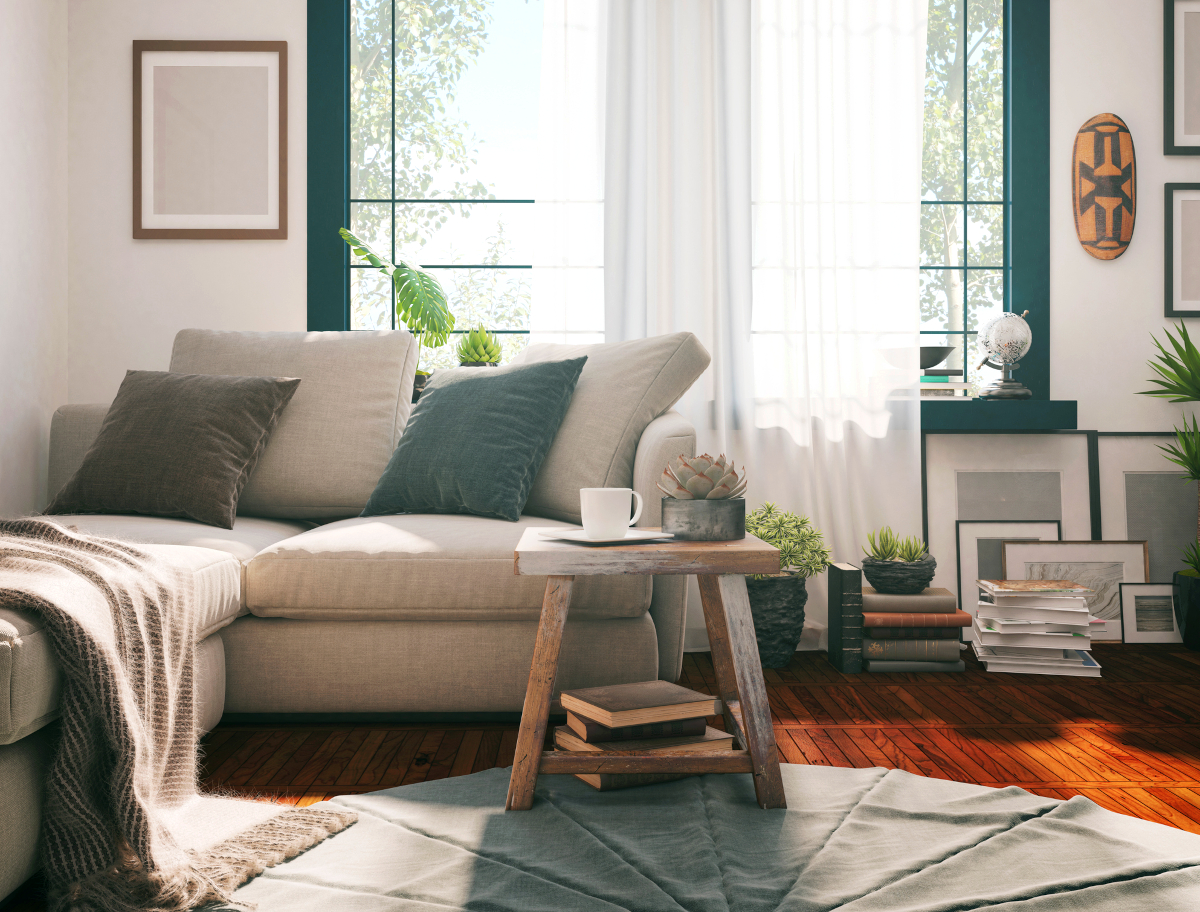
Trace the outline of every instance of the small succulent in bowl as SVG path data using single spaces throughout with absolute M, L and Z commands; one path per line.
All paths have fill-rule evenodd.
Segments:
M 877 592 L 888 594 L 920 594 L 931 582 L 936 571 L 936 560 L 929 554 L 926 543 L 918 537 L 911 536 L 901 539 L 889 526 L 868 533 L 868 548 L 864 548 L 864 557 L 862 561 L 862 572 Z
M 707 454 L 695 457 L 681 455 L 668 464 L 656 485 L 668 497 L 684 500 L 717 500 L 738 497 L 745 489 L 746 483 L 744 466 L 740 475 L 722 453 L 715 459 Z
M 488 331 L 482 326 L 478 326 L 462 336 L 456 348 L 456 353 L 461 366 L 497 366 L 502 358 L 502 346 L 497 335 Z

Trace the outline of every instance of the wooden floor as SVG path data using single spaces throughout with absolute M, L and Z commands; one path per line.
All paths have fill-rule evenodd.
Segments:
M 791 763 L 903 769 L 916 774 L 995 786 L 1015 785 L 1055 799 L 1083 795 L 1111 810 L 1200 833 L 1200 655 L 1176 646 L 1096 646 L 1093 653 L 1104 669 L 1102 679 L 989 674 L 970 657 L 967 674 L 842 675 L 834 670 L 823 653 L 798 653 L 786 670 L 765 672 L 775 731 L 783 759 Z M 470 773 L 511 763 L 516 739 L 516 722 L 510 725 L 218 726 L 204 741 L 203 784 L 207 789 L 303 805 L 332 797 Z M 713 670 L 707 654 L 688 654 L 680 684 L 711 693 Z M 42 912 L 35 884 L 3 912 Z

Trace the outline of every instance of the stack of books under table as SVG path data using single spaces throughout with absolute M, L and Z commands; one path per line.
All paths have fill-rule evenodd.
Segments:
M 895 595 L 878 593 L 872 587 L 862 587 L 863 633 L 862 648 L 865 670 L 873 672 L 960 672 L 966 669 L 960 657 L 961 630 L 971 625 L 971 615 L 958 609 L 956 595 L 945 588 L 929 588 L 916 595 Z
M 567 710 L 567 724 L 555 728 L 554 739 L 556 750 L 571 752 L 635 751 L 641 752 L 674 751 L 707 751 L 732 749 L 732 735 L 707 726 L 705 717 L 723 713 L 720 699 L 668 682 L 652 681 L 565 691 L 561 695 L 562 707 Z M 622 774 L 576 774 L 577 778 L 602 791 L 680 779 L 689 774 L 661 773 L 626 773 Z
M 973 622 L 973 651 L 989 672 L 1101 677 L 1101 668 L 1091 655 L 1090 625 L 1095 619 L 1089 616 L 1085 596 L 1092 591 L 1067 580 L 978 580 L 979 598 Z

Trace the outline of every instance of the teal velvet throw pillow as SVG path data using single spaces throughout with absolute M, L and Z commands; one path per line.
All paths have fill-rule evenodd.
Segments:
M 518 521 L 539 469 L 565 415 L 586 357 L 569 360 L 434 372 L 413 411 L 399 443 L 361 516 L 402 513 L 462 513 Z

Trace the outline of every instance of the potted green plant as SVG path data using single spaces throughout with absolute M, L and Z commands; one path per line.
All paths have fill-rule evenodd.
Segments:
M 766 502 L 746 517 L 746 530 L 779 550 L 781 570 L 778 574 L 750 576 L 746 582 L 761 662 L 764 667 L 777 668 L 786 666 L 795 652 L 803 631 L 807 598 L 806 579 L 822 572 L 830 565 L 830 551 L 825 545 L 822 533 L 812 525 L 808 517 L 780 510 L 774 503 Z
M 393 288 L 395 310 L 398 320 L 414 334 L 418 343 L 418 359 L 412 401 L 417 401 L 429 376 L 428 372 L 420 370 L 420 348 L 436 348 L 446 344 L 449 334 L 454 328 L 455 320 L 449 309 L 445 293 L 437 279 L 430 273 L 415 265 L 402 260 L 394 263 L 371 250 L 368 245 L 344 227 L 338 233 L 351 248 L 354 255 L 364 259 L 389 278 Z
M 498 366 L 502 356 L 502 346 L 497 335 L 488 331 L 482 326 L 478 326 L 461 337 L 456 349 L 456 354 L 462 367 Z
M 1169 328 L 1165 330 L 1171 351 L 1151 336 L 1160 354 L 1147 364 L 1159 375 L 1149 381 L 1159 388 L 1138 393 L 1179 403 L 1200 401 L 1200 352 L 1191 340 L 1185 324 L 1178 324 L 1179 338 L 1174 337 Z M 1189 569 L 1176 571 L 1173 575 L 1175 613 L 1184 643 L 1189 649 L 1200 650 L 1200 486 L 1198 486 L 1197 540 L 1183 550 L 1183 560 Z M 1182 428 L 1174 427 L 1175 441 L 1159 447 L 1169 461 L 1183 469 L 1180 480 L 1200 482 L 1200 427 L 1193 416 L 1190 426 L 1185 415 Z
M 662 500 L 662 530 L 681 540 L 698 541 L 726 541 L 744 539 L 746 529 L 745 499 L 740 496 L 746 487 L 745 469 L 740 475 L 722 453 L 717 459 L 704 454 L 696 457 L 681 455 L 669 463 L 657 483 L 664 496 Z
M 877 592 L 889 594 L 919 594 L 927 588 L 936 573 L 936 561 L 929 553 L 924 541 L 914 536 L 901 539 L 890 527 L 886 526 L 876 531 L 868 533 L 868 547 L 864 548 L 862 563 L 862 574 Z

